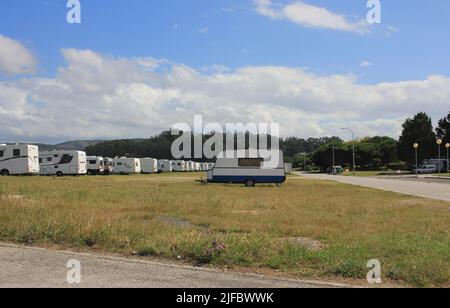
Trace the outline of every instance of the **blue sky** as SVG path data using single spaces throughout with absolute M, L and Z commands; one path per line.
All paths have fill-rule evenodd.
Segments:
M 41 73 L 52 74 L 63 61 L 58 49 L 65 47 L 87 49 L 122 57 L 138 57 L 147 56 L 162 58 L 196 67 L 220 64 L 233 68 L 244 66 L 275 65 L 310 68 L 314 72 L 328 74 L 351 72 L 360 76 L 364 82 L 396 81 L 401 80 L 422 79 L 432 74 L 447 74 L 450 70 L 450 41 L 447 36 L 450 25 L 450 2 L 446 0 L 435 0 L 429 4 L 422 1 L 382 1 L 383 24 L 374 26 L 371 35 L 356 35 L 352 33 L 305 28 L 287 21 L 274 21 L 254 13 L 254 1 L 194 0 L 189 1 L 171 0 L 162 1 L 134 0 L 130 1 L 98 0 L 82 1 L 82 25 L 70 25 L 65 22 L 66 8 L 65 1 L 49 0 L 42 1 L 16 0 L 12 1 L 2 1 L 0 13 L 0 29 L 3 34 L 23 41 L 39 56 Z M 366 1 L 362 0 L 344 1 L 309 1 L 344 15 L 363 17 L 367 14 Z M 375 64 L 369 69 L 361 69 L 360 65 L 364 60 Z M 389 26 L 397 28 L 398 32 L 387 35 Z M 199 33 L 200 29 L 208 28 L 208 34 Z
M 74 56 L 69 61 L 63 50 L 89 50 L 110 60 L 143 58 L 162 59 L 203 72 L 206 67 L 224 66 L 231 75 L 243 68 L 271 67 L 297 69 L 304 69 L 306 74 L 320 84 L 320 77 L 331 79 L 334 75 L 352 78 L 352 86 L 377 85 L 389 83 L 393 86 L 401 86 L 400 82 L 426 81 L 430 76 L 448 77 L 450 70 L 450 41 L 447 36 L 450 25 L 450 2 L 446 0 L 435 0 L 431 2 L 402 0 L 382 1 L 382 24 L 369 26 L 367 34 L 308 25 L 281 15 L 286 6 L 302 3 L 326 10 L 350 23 L 364 20 L 368 11 L 366 0 L 330 1 L 321 0 L 289 1 L 262 1 L 271 11 L 279 15 L 274 18 L 258 11 L 258 2 L 251 0 L 168 0 L 164 1 L 134 0 L 128 1 L 82 0 L 82 25 L 72 25 L 66 22 L 66 0 L 4 0 L 0 5 L 0 35 L 19 43 L 32 54 L 36 68 L 31 72 L 2 73 L 0 68 L 0 83 L 26 91 L 23 84 L 32 80 L 57 80 L 61 77 L 58 72 L 62 69 L 78 63 Z M 395 109 L 383 116 L 354 115 L 346 121 L 375 122 L 396 121 L 396 129 L 361 128 L 361 134 L 383 133 L 394 136 L 398 134 L 400 119 L 422 109 L 428 111 L 425 98 L 403 113 Z M 306 121 L 311 128 L 303 134 L 332 134 L 332 130 L 312 127 L 334 127 L 332 116 L 325 122 L 313 119 L 311 114 L 320 115 L 320 110 L 297 107 L 299 114 L 308 114 Z M 24 130 L 29 137 L 52 140 L 74 137 L 84 137 L 67 134 L 48 136 L 44 133 L 34 134 Z M 98 137 L 120 137 L 142 135 L 142 130 L 123 130 L 120 136 L 104 134 L 104 130 L 99 128 Z M 19 133 L 8 132 L 2 138 L 20 138 Z M 34 100 L 33 106 L 44 106 L 51 103 L 40 98 L 39 104 Z M 434 115 L 438 109 L 436 105 L 430 105 L 430 113 Z M 185 89 L 180 84 L 172 85 L 171 89 Z M 27 91 L 27 103 L 31 101 L 32 94 Z M 97 132 L 82 135 L 93 137 Z M 415 92 L 409 88 L 398 91 Z M 267 104 L 278 105 L 277 100 Z M 158 127 L 147 128 L 154 131 Z M 203 91 L 196 88 L 195 93 Z M 286 98 L 280 104 L 285 105 Z M 297 108 L 291 105 L 285 108 Z M 315 104 L 315 99 L 308 104 Z

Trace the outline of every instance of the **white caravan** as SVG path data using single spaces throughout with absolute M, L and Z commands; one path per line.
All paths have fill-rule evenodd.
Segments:
M 104 158 L 104 174 L 107 175 L 112 174 L 114 170 L 114 160 L 110 158 Z
M 187 164 L 187 170 L 188 172 L 192 172 L 195 171 L 195 163 L 192 161 L 188 161 Z
M 81 151 L 72 151 L 56 150 L 54 151 L 49 151 L 39 152 L 39 156 L 40 172 L 41 175 L 54 175 L 58 176 L 69 175 L 83 175 L 87 173 L 87 166 L 86 153 Z
M 156 159 L 150 158 L 143 158 L 141 159 L 140 160 L 141 168 L 141 172 L 144 174 L 150 174 L 157 173 L 158 171 L 158 162 Z
M 123 157 L 121 158 L 115 158 L 113 162 L 113 166 L 114 168 L 113 173 L 116 174 L 136 174 L 141 173 L 141 169 L 140 160 L 135 158 L 127 158 Z
M 187 165 L 185 161 L 181 160 L 176 160 L 178 161 L 174 161 L 173 167 L 173 171 L 176 172 L 184 172 L 188 170 L 186 170 Z
M 158 163 L 158 171 L 162 173 L 167 172 L 172 172 L 172 162 L 169 160 L 159 160 Z
M 269 184 L 267 183 L 279 184 L 284 183 L 286 179 L 285 169 L 283 157 L 283 153 L 280 151 L 270 151 L 268 157 L 264 157 L 256 151 L 252 150 L 250 151 L 224 152 L 219 155 L 213 170 L 208 172 L 208 182 L 217 183 L 239 183 L 244 184 L 249 187 L 252 187 L 259 183 Z
M 104 161 L 103 157 L 93 156 L 88 156 L 86 157 L 87 163 L 87 174 L 90 175 L 96 175 L 103 174 L 105 169 L 104 166 Z
M 14 145 L 10 145 L 0 144 L 0 176 L 17 175 L 29 175 L 38 174 L 40 169 L 39 167 L 38 158 L 39 154 L 38 150 L 38 146 L 21 144 Z

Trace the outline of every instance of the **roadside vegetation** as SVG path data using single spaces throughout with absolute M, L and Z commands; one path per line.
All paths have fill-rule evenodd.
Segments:
M 150 176 L 73 177 L 58 178 L 48 177 L 16 177 L 0 178 L 0 241 L 79 250 L 93 250 L 145 257 L 159 257 L 182 260 L 198 265 L 280 272 L 292 276 L 306 278 L 341 278 L 364 279 L 368 270 L 365 265 L 369 259 L 378 259 L 383 263 L 383 278 L 416 286 L 450 286 L 450 203 L 417 198 L 330 182 L 291 177 L 282 187 L 260 186 L 252 189 L 228 185 L 201 185 L 193 181 L 200 174 L 187 176 L 160 175 Z

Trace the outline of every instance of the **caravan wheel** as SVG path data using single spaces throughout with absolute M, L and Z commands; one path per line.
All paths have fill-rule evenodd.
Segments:
M 247 188 L 248 187 L 254 187 L 255 185 L 255 181 L 251 180 L 247 180 L 245 184 Z
M 9 176 L 9 171 L 5 169 L 0 172 L 0 176 Z
M 63 176 L 63 172 L 59 171 L 56 173 L 57 178 L 58 177 L 62 177 Z

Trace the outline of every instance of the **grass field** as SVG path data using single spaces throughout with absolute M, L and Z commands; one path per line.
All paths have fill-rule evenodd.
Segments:
M 378 259 L 383 263 L 383 278 L 416 286 L 450 286 L 450 203 L 417 198 L 330 182 L 290 177 L 284 186 L 260 186 L 253 188 L 225 185 L 202 185 L 194 182 L 194 175 L 156 175 L 152 176 L 71 177 L 58 178 L 48 177 L 0 177 L 0 241 L 64 248 L 101 251 L 146 257 L 158 257 L 183 260 L 193 264 L 233 268 L 246 268 L 257 271 L 272 271 L 286 275 L 305 278 L 364 279 L 368 270 L 365 265 L 369 259 Z

